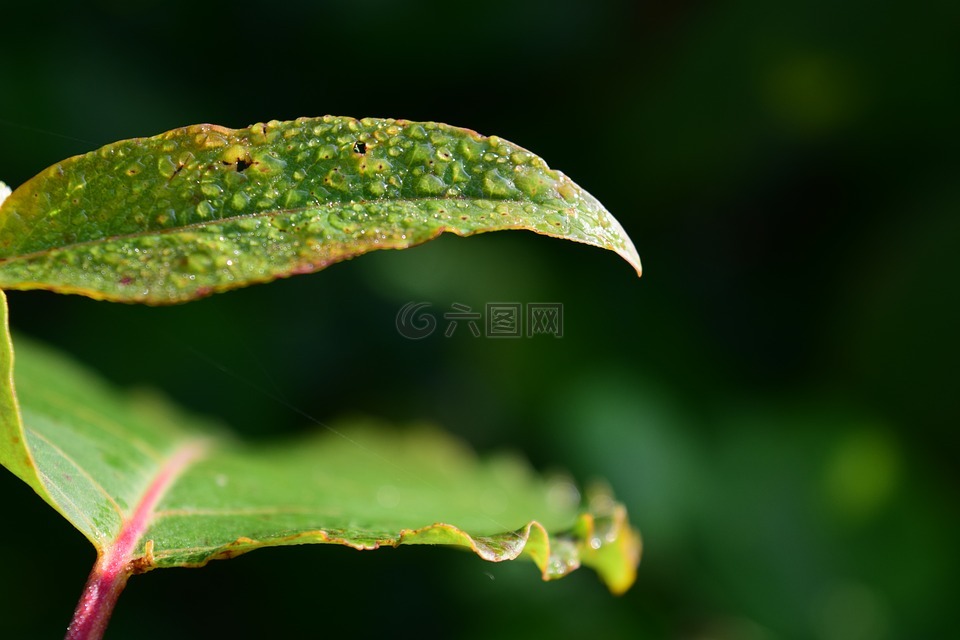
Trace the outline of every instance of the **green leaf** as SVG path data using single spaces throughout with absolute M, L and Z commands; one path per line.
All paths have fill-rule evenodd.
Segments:
M 594 567 L 613 592 L 622 593 L 632 584 L 640 550 L 638 534 L 629 527 L 623 508 L 604 494 L 597 494 L 582 511 L 570 482 L 537 478 L 523 463 L 508 455 L 479 461 L 461 444 L 429 428 L 395 430 L 362 421 L 291 441 L 252 445 L 234 439 L 226 431 L 179 412 L 153 396 L 122 397 L 84 369 L 57 354 L 18 338 L 15 390 L 11 378 L 12 353 L 8 339 L 0 345 L 2 427 L 0 461 L 29 484 L 92 542 L 100 554 L 95 575 L 133 574 L 161 567 L 196 566 L 263 547 L 311 543 L 334 543 L 365 550 L 410 543 L 464 546 L 490 562 L 529 557 L 547 580 L 560 577 L 582 564 Z M 6 338 L 6 304 L 0 291 L 0 314 Z
M 462 236 L 504 229 L 522 229 L 615 250 L 640 272 L 638 253 L 620 225 L 595 198 L 535 155 L 507 141 L 443 124 L 330 117 L 258 124 L 239 131 L 212 125 L 189 126 L 153 137 L 121 141 L 56 164 L 19 187 L 0 206 L 0 288 L 49 289 L 109 300 L 158 304 L 181 302 L 224 290 L 316 270 L 375 249 L 405 249 L 449 231 Z

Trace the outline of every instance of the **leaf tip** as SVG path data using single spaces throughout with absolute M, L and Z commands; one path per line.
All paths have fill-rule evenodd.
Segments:
M 642 265 L 639 255 L 632 242 L 627 238 L 625 246 L 617 251 L 618 255 L 625 259 L 635 270 L 638 277 L 642 277 Z
M 642 277 L 642 264 L 638 253 L 629 235 L 627 234 L 622 225 L 614 216 L 601 205 L 599 205 L 605 217 L 604 222 L 611 227 L 607 235 L 610 238 L 611 248 L 634 268 L 638 277 Z
M 576 235 L 557 234 L 555 237 L 577 241 L 605 249 L 612 250 L 633 266 L 639 278 L 642 274 L 641 260 L 634 244 L 622 225 L 598 199 L 561 172 L 557 172 L 565 186 L 560 189 L 562 195 L 577 203 L 573 217 L 581 218 L 578 224 L 580 233 Z
M 642 539 L 638 530 L 630 524 L 625 506 L 615 501 L 605 487 L 594 487 L 588 500 L 589 510 L 581 515 L 572 532 L 577 543 L 577 554 L 582 564 L 593 569 L 613 595 L 625 594 L 635 582 L 642 553 Z

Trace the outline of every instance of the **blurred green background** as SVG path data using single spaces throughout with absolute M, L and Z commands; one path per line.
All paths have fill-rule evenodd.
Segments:
M 265 550 L 199 570 L 164 570 L 130 581 L 107 637 L 370 637 L 411 633 L 461 638 L 673 638 L 705 640 L 943 638 L 953 634 L 960 525 L 957 453 L 960 300 L 956 284 L 960 199 L 960 11 L 953 2 L 502 0 L 473 3 L 387 0 L 206 4 L 173 0 L 159 4 L 93 0 L 64 7 L 29 2 L 3 8 L 0 52 L 0 178 L 14 187 L 57 160 L 115 141 L 205 121 L 238 128 L 258 121 L 328 114 L 438 120 L 502 136 L 534 151 L 597 196 L 620 219 L 640 251 L 646 272 L 640 281 L 613 254 L 520 232 L 439 240 L 411 251 L 375 253 L 321 272 L 175 307 L 141 308 L 39 292 L 9 294 L 14 329 L 60 346 L 123 387 L 150 386 L 257 439 L 312 428 L 289 404 L 323 421 L 358 412 L 403 422 L 433 420 L 483 450 L 518 449 L 542 470 L 567 469 L 582 483 L 606 477 L 644 534 L 645 552 L 636 586 L 624 597 L 612 598 L 588 570 L 545 585 L 529 563 L 490 564 L 451 550 L 411 548 L 364 553 L 329 546 Z M 0 636 L 58 638 L 66 626 L 94 557 L 87 542 L 7 472 L 0 480 L 7 505 L 0 533 Z M 393 317 L 407 301 L 430 301 L 438 315 L 456 301 L 475 308 L 497 301 L 564 303 L 565 336 L 513 340 L 472 339 L 466 331 L 413 342 L 398 336 Z

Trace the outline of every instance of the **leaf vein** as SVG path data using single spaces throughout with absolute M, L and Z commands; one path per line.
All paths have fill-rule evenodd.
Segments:
M 27 427 L 28 433 L 44 443 L 65 461 L 72 465 L 78 472 L 83 477 L 100 493 L 105 497 L 111 506 L 118 514 L 123 519 L 125 515 L 123 510 L 102 484 L 68 454 L 54 444 L 47 438 L 33 428 Z M 52 486 L 60 487 L 55 482 Z M 44 475 L 47 479 L 51 480 L 45 473 Z
M 355 200 L 348 202 L 329 202 L 318 205 L 235 215 L 168 228 L 140 231 L 124 234 L 112 235 L 85 241 L 66 244 L 22 254 L 0 257 L 0 264 L 43 257 L 54 252 L 62 252 L 90 246 L 157 235 L 173 234 L 246 219 L 270 218 L 316 210 L 319 215 L 322 209 L 356 204 L 363 205 L 372 203 L 403 204 L 411 204 L 433 202 L 448 202 L 460 200 L 483 201 L 529 206 L 529 201 L 512 198 L 431 198 L 394 198 L 387 200 Z
M 36 388 L 31 391 L 41 399 L 62 410 L 68 415 L 84 419 L 90 424 L 132 446 L 154 462 L 161 462 L 163 458 L 160 452 L 143 440 L 130 433 L 128 428 L 105 415 L 97 412 L 82 404 L 73 402 L 56 392 L 42 388 Z
M 268 515 L 309 515 L 314 514 L 318 515 L 335 516 L 341 515 L 342 511 L 338 509 L 334 510 L 317 508 L 301 507 L 266 507 L 260 508 L 215 509 L 211 508 L 187 508 L 163 510 L 154 512 L 154 519 L 180 517 L 206 516 L 211 517 L 249 516 Z

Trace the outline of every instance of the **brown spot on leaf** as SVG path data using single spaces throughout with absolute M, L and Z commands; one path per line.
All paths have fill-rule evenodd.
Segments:
M 154 540 L 146 540 L 144 547 L 144 555 L 134 559 L 130 562 L 129 566 L 130 574 L 135 575 L 145 573 L 153 569 L 156 565 L 153 551 L 154 547 Z

